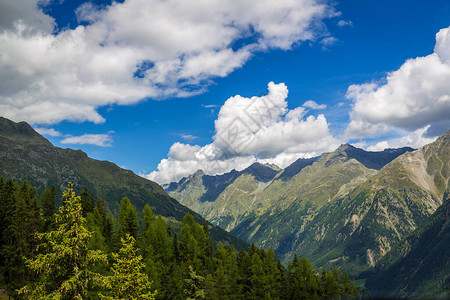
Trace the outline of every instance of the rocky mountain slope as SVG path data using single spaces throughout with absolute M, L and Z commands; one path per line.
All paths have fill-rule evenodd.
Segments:
M 369 277 L 366 281 L 367 288 L 371 291 L 372 295 L 389 295 L 397 297 L 419 297 L 434 298 L 437 296 L 444 298 L 450 290 L 450 200 L 449 195 L 445 195 L 447 199 L 444 203 L 426 223 L 417 230 L 407 236 L 399 243 L 379 262 L 374 270 L 369 273 Z
M 46 139 L 40 135 L 28 124 L 24 122 L 16 123 L 4 118 L 0 117 L 0 176 L 20 181 L 27 180 L 41 192 L 46 188 L 54 184 L 60 192 L 66 188 L 68 182 L 72 182 L 77 192 L 86 187 L 97 195 L 105 195 L 112 213 L 116 213 L 118 204 L 123 197 L 127 196 L 140 212 L 147 203 L 152 207 L 155 214 L 180 221 L 186 213 L 191 213 L 199 223 L 203 223 L 204 219 L 196 213 L 167 195 L 158 184 L 138 176 L 131 171 L 123 169 L 110 162 L 91 159 L 82 151 L 55 147 Z M 212 235 L 217 240 L 221 240 L 229 244 L 234 244 L 237 248 L 246 247 L 246 244 L 218 227 L 213 226 Z
M 450 131 L 434 142 L 415 151 L 403 154 L 384 167 L 375 175 L 370 178 L 346 195 L 324 206 L 305 228 L 303 232 L 293 244 L 293 248 L 300 254 L 311 258 L 315 264 L 328 267 L 341 266 L 354 275 L 372 267 L 404 237 L 424 224 L 442 203 L 449 189 L 450 169 Z

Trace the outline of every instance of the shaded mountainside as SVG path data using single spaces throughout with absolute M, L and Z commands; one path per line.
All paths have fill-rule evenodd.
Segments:
M 450 199 L 447 194 L 447 200 L 423 226 L 406 237 L 398 244 L 379 262 L 366 281 L 366 285 L 373 295 L 389 295 L 398 297 L 411 296 L 429 297 L 432 298 L 437 296 L 448 297 L 450 292 Z
M 40 192 L 54 184 L 60 192 L 66 188 L 68 182 L 72 182 L 77 192 L 86 187 L 97 195 L 104 195 L 112 212 L 117 213 L 118 204 L 123 197 L 127 196 L 138 211 L 142 211 L 143 207 L 148 203 L 154 212 L 165 217 L 181 221 L 187 213 L 191 213 L 200 224 L 205 220 L 200 215 L 169 197 L 159 185 L 141 177 L 128 170 L 123 169 L 110 162 L 92 159 L 80 150 L 64 149 L 53 146 L 49 141 L 40 135 L 28 124 L 24 122 L 16 123 L 4 118 L 0 117 L 0 176 L 20 181 L 26 180 Z M 211 231 L 212 236 L 217 240 L 223 240 L 226 244 L 234 244 L 237 248 L 246 247 L 245 243 L 229 234 L 221 229 L 214 226 Z
M 339 147 L 336 151 L 344 154 L 349 157 L 357 160 L 366 167 L 372 169 L 380 170 L 384 166 L 390 162 L 403 153 L 408 152 L 414 151 L 414 149 L 410 147 L 405 147 L 396 149 L 390 148 L 380 151 L 374 152 L 370 151 L 366 151 L 362 149 L 357 148 L 349 144 L 344 144 Z

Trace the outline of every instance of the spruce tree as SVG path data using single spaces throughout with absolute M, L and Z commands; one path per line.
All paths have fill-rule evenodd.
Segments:
M 82 215 L 82 210 L 80 201 L 80 197 L 76 197 L 73 191 L 73 185 L 69 183 L 68 190 L 63 194 L 64 204 L 60 209 L 56 220 L 58 227 L 56 230 L 37 235 L 42 242 L 39 246 L 39 254 L 33 259 L 28 260 L 27 263 L 30 269 L 39 276 L 38 280 L 22 288 L 19 292 L 34 299 L 86 299 L 90 284 L 100 284 L 102 276 L 92 271 L 96 263 L 106 260 L 106 256 L 99 250 L 89 250 L 87 245 L 92 234 L 86 230 L 86 220 Z
M 138 255 L 138 251 L 135 246 L 135 241 L 134 237 L 127 233 L 121 240 L 122 245 L 118 253 L 112 253 L 115 262 L 111 270 L 113 274 L 110 276 L 104 278 L 103 284 L 109 291 L 110 295 L 101 295 L 101 298 L 106 299 L 128 299 L 132 300 L 137 299 L 155 299 L 156 292 L 151 292 L 151 283 L 147 275 L 143 273 L 144 265 L 142 261 L 142 256 Z
M 42 212 L 44 220 L 44 226 L 43 231 L 50 231 L 56 229 L 55 215 L 57 211 L 56 206 L 57 193 L 56 189 L 54 185 L 53 184 L 49 190 L 47 187 L 43 193 L 41 199 Z
M 115 234 L 113 238 L 114 239 L 113 244 L 113 250 L 117 251 L 120 247 L 121 243 L 120 244 L 121 239 L 125 238 L 127 233 L 131 235 L 137 241 L 139 234 L 139 222 L 137 213 L 135 208 L 127 197 L 124 197 L 121 202 L 119 208 L 119 214 L 117 222 L 117 228 Z
M 15 193 L 16 187 L 11 179 L 8 179 L 3 185 L 2 189 L 0 193 L 0 216 L 1 220 L 0 225 L 0 243 L 1 247 L 0 252 L 0 263 L 2 270 L 2 274 L 8 282 L 9 274 L 9 268 L 8 266 L 11 262 L 10 256 L 7 249 L 9 246 L 14 244 L 14 223 L 16 211 L 16 198 Z
M 189 269 L 188 278 L 185 279 L 185 285 L 186 287 L 184 291 L 186 298 L 186 300 L 192 300 L 205 299 L 204 281 L 204 277 L 197 275 L 192 266 L 189 266 Z
M 93 212 L 95 205 L 95 197 L 93 193 L 89 193 L 88 189 L 89 188 L 85 187 L 80 194 L 80 198 L 82 209 L 82 213 L 84 217 L 86 217 L 88 213 Z

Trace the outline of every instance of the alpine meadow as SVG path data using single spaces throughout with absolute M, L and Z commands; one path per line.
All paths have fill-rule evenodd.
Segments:
M 450 299 L 450 2 L 446 0 L 425 1 L 327 0 L 197 0 L 0 0 L 0 299 L 416 299 Z

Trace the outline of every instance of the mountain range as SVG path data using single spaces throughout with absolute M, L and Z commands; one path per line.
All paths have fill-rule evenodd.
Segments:
M 365 151 L 345 143 L 334 151 L 314 158 L 298 160 L 283 170 L 257 163 L 242 171 L 215 176 L 206 175 L 200 170 L 176 183 L 164 186 L 168 194 L 199 213 L 214 224 L 219 225 L 248 242 L 254 242 L 257 246 L 274 249 L 278 256 L 284 261 L 291 259 L 294 254 L 307 257 L 315 266 L 326 268 L 338 267 L 361 279 L 368 279 L 372 287 L 379 287 L 370 270 L 377 268 L 381 272 L 394 267 L 389 263 L 382 263 L 386 258 L 407 237 L 417 231 L 425 231 L 434 213 L 441 207 L 449 193 L 450 167 L 450 130 L 432 143 L 416 150 L 411 148 L 389 149 L 378 152 Z M 402 288 L 392 286 L 391 290 L 402 296 Z M 415 259 L 426 259 L 410 250 Z M 450 265 L 450 259 L 448 255 L 442 259 Z M 444 244 L 439 244 L 436 251 L 441 251 Z M 445 286 L 432 281 L 440 287 Z M 428 237 L 432 240 L 437 237 Z
M 185 213 L 191 213 L 197 222 L 210 221 L 212 239 L 241 248 L 247 248 L 249 242 L 264 248 L 272 248 L 284 263 L 295 255 L 308 257 L 315 267 L 329 269 L 336 267 L 349 273 L 376 296 L 390 296 L 445 297 L 450 285 L 450 130 L 432 143 L 415 150 L 408 147 L 374 152 L 366 151 L 347 144 L 342 145 L 334 151 L 310 159 L 299 159 L 284 169 L 268 164 L 255 163 L 243 170 L 217 175 L 207 175 L 201 170 L 175 183 L 160 186 L 110 162 L 91 159 L 82 151 L 55 147 L 25 122 L 16 123 L 0 117 L 0 176 L 20 181 L 27 180 L 41 192 L 54 183 L 60 193 L 71 181 L 78 192 L 86 186 L 98 196 L 104 195 L 113 214 L 117 214 L 118 204 L 126 195 L 140 212 L 146 203 L 151 206 L 154 212 L 174 221 L 181 221 Z
M 26 180 L 40 192 L 54 184 L 60 195 L 62 191 L 66 189 L 68 183 L 72 182 L 77 193 L 86 187 L 97 196 L 104 195 L 107 201 L 109 208 L 113 214 L 118 214 L 118 205 L 123 197 L 127 197 L 140 213 L 146 204 L 150 205 L 155 214 L 161 215 L 166 218 L 179 221 L 188 213 L 192 214 L 197 222 L 201 224 L 206 220 L 198 214 L 169 196 L 157 183 L 143 178 L 108 161 L 101 161 L 90 158 L 80 150 L 64 149 L 54 146 L 25 122 L 16 123 L 0 116 L 0 176 L 20 181 Z M 212 238 L 218 241 L 233 245 L 237 248 L 248 248 L 247 244 L 217 226 L 210 226 Z

